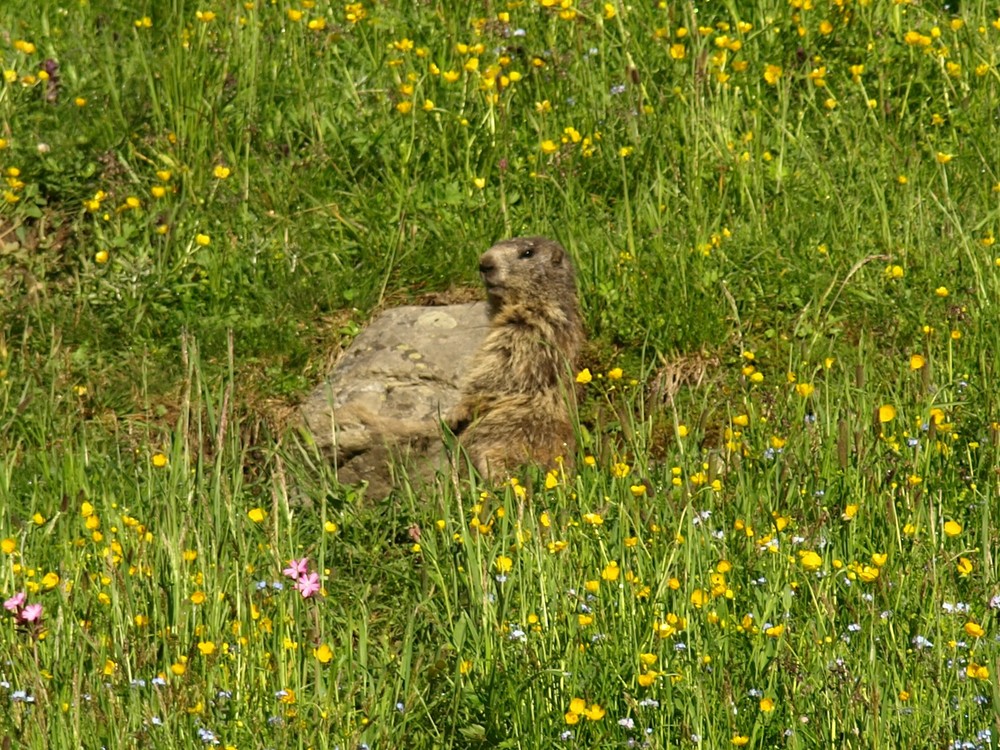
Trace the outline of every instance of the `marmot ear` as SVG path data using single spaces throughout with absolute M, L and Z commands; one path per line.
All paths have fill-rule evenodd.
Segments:
M 559 243 L 554 241 L 550 241 L 551 251 L 551 261 L 553 265 L 560 265 L 562 262 L 565 255 L 565 251 Z

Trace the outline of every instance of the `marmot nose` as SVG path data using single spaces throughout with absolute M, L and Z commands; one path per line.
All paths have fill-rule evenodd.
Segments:
M 495 265 L 491 259 L 482 258 L 480 259 L 479 268 L 480 273 L 484 276 L 488 276 L 495 268 Z

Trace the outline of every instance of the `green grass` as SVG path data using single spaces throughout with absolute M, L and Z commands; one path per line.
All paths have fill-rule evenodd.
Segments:
M 511 3 L 480 19 L 460 3 L 225 3 L 11 0 L 0 7 L 0 188 L 0 573 L 0 596 L 26 600 L 0 613 L 0 734 L 14 747 L 428 747 L 695 747 L 995 747 L 998 692 L 998 449 L 1000 161 L 1000 19 L 991 4 L 841 2 Z M 591 344 L 577 475 L 557 478 L 530 471 L 502 488 L 400 485 L 385 502 L 336 483 L 334 470 L 286 426 L 292 406 L 325 376 L 332 357 L 379 307 L 476 284 L 476 256 L 497 239 L 520 233 L 556 236 L 574 255 Z M 304 598 L 282 570 L 305 557 L 323 589 Z

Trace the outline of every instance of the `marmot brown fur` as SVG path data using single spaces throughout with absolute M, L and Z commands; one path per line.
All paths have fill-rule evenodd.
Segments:
M 559 243 L 539 236 L 502 240 L 480 256 L 479 269 L 487 291 L 491 328 L 462 384 L 460 401 L 446 419 L 480 474 L 489 480 L 499 479 L 522 463 L 536 462 L 552 468 L 559 456 L 571 464 L 574 452 L 575 438 L 571 412 L 575 412 L 574 377 L 578 354 L 585 339 L 575 281 L 575 272 L 569 256 Z

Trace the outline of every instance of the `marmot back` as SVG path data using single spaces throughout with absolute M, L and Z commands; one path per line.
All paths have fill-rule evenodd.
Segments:
M 571 464 L 575 450 L 573 418 L 575 411 L 574 376 L 578 354 L 585 339 L 571 259 L 559 243 L 539 236 L 500 241 L 480 257 L 480 272 L 488 293 L 491 329 L 475 358 L 463 384 L 461 399 L 447 419 L 478 471 L 488 479 L 497 479 L 525 462 L 537 462 L 551 467 L 559 456 Z

